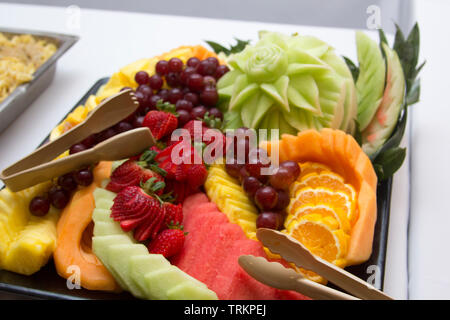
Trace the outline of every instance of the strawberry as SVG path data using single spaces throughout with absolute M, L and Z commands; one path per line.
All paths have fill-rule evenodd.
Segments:
M 158 234 L 154 240 L 149 243 L 148 248 L 150 253 L 155 254 L 162 254 L 164 257 L 169 258 L 177 253 L 183 248 L 186 234 L 182 230 L 181 228 L 176 228 L 172 229 L 167 229 Z
M 154 238 L 163 225 L 165 216 L 164 211 L 159 202 L 159 201 L 147 194 L 140 188 L 136 186 L 129 186 L 120 191 L 114 200 L 114 203 L 111 209 L 111 216 L 114 220 L 119 222 L 123 230 L 127 232 L 135 229 L 135 238 L 139 241 L 143 241 L 151 237 Z
M 163 207 L 165 215 L 164 224 L 163 228 L 166 228 L 172 226 L 181 225 L 183 220 L 183 211 L 181 203 L 177 205 L 170 203 L 167 202 L 163 204 Z
M 143 126 L 149 128 L 154 138 L 158 140 L 166 136 L 171 134 L 178 126 L 178 121 L 177 117 L 173 114 L 168 112 L 162 111 L 153 110 L 148 112 L 143 121 Z
M 206 168 L 203 164 L 194 164 L 188 169 L 187 174 L 187 182 L 190 188 L 194 190 L 198 189 L 201 186 L 205 183 L 207 176 L 208 172 Z
M 200 120 L 191 120 L 183 126 L 183 129 L 188 130 L 189 133 L 192 141 L 202 141 L 203 138 L 202 138 L 205 131 L 208 130 L 206 123 Z
M 134 234 L 134 238 L 138 241 L 145 241 L 148 239 L 154 239 L 162 228 L 163 228 L 165 219 L 165 214 L 163 208 L 159 205 L 157 209 L 153 212 L 153 216 L 149 219 L 145 219 L 143 223 L 142 223 L 135 229 Z
M 138 186 L 142 183 L 144 183 L 151 178 L 154 177 L 159 181 L 163 180 L 161 176 L 157 173 L 149 169 L 145 169 L 140 166 L 136 161 L 130 159 L 114 170 L 110 177 L 111 179 L 106 188 L 107 190 L 118 193 L 119 192 L 126 187 L 131 186 Z

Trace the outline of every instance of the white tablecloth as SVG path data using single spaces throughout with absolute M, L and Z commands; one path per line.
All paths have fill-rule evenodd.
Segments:
M 205 40 L 212 39 L 223 44 L 234 43 L 233 37 L 244 39 L 256 39 L 258 30 L 269 30 L 314 35 L 333 45 L 338 52 L 355 60 L 356 52 L 353 30 L 233 21 L 104 11 L 81 9 L 80 29 L 68 29 L 67 24 L 70 12 L 63 8 L 19 5 L 13 4 L 0 4 L 0 26 L 80 34 L 81 39 L 59 62 L 54 82 L 11 126 L 0 135 L 0 168 L 4 168 L 32 151 L 80 98 L 95 81 L 102 77 L 110 75 L 122 66 L 143 57 L 151 57 L 183 44 L 198 44 Z M 407 273 L 406 258 L 407 250 L 406 233 L 408 214 L 408 163 L 395 177 L 392 205 L 386 268 L 385 291 L 393 297 L 403 299 L 407 297 Z M 426 168 L 436 169 L 436 165 L 428 162 Z

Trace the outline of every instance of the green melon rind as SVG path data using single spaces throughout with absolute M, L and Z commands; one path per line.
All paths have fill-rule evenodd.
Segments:
M 395 50 L 391 49 L 387 44 L 383 43 L 382 46 L 387 62 L 387 69 L 386 86 L 381 103 L 375 115 L 369 125 L 362 133 L 363 144 L 362 148 L 366 154 L 371 155 L 377 151 L 386 141 L 392 133 L 397 123 L 399 115 L 403 107 L 405 95 L 405 80 L 403 71 L 400 60 Z
M 360 71 L 356 84 L 358 103 L 358 113 L 357 117 L 360 126 L 360 130 L 364 130 L 369 124 L 376 112 L 381 102 L 384 90 L 386 69 L 384 59 L 377 43 L 368 36 L 359 30 L 356 34 L 357 53 Z
M 206 287 L 206 285 L 187 274 L 175 266 L 173 266 L 161 255 L 150 254 L 144 245 L 136 243 L 131 234 L 117 228 L 118 223 L 111 219 L 107 222 L 105 211 L 109 211 L 109 203 L 113 201 L 115 194 L 98 187 L 94 192 L 96 207 L 99 202 L 104 207 L 95 209 L 93 214 L 94 228 L 94 235 L 92 239 L 92 247 L 94 253 L 111 273 L 123 289 L 129 291 L 138 298 L 155 299 L 167 299 L 218 300 L 216 293 Z M 145 261 L 148 264 L 139 264 Z

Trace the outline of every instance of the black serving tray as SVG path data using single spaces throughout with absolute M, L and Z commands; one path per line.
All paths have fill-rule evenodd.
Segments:
M 0 270 L 0 294 L 13 294 L 17 297 L 21 297 L 39 299 L 134 299 L 131 295 L 127 293 L 116 294 L 82 289 L 75 289 L 69 290 L 66 285 L 66 280 L 58 275 L 55 269 L 53 261 L 49 261 L 41 270 L 30 276 L 25 276 L 4 270 Z M 367 281 L 369 277 L 374 275 L 374 265 L 379 281 L 380 289 L 383 289 L 384 275 L 389 222 L 392 182 L 392 178 L 378 183 L 377 190 L 377 219 L 375 227 L 372 254 L 368 261 L 363 264 L 346 268 L 350 272 L 364 280 Z M 80 100 L 75 105 L 70 112 L 80 105 L 84 104 L 91 94 L 96 94 L 100 87 L 106 83 L 109 78 L 102 78 L 95 83 Z M 41 145 L 48 141 L 50 135 L 48 135 Z

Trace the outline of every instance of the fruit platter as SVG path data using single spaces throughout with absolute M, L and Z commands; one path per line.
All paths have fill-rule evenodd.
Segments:
M 423 65 L 417 66 L 419 30 L 416 24 L 407 37 L 398 28 L 392 46 L 380 29 L 378 42 L 360 30 L 356 32 L 357 63 L 341 56 L 333 47 L 314 36 L 261 31 L 256 42 L 239 40 L 229 48 L 209 40 L 205 44 L 179 47 L 155 57 L 141 59 L 124 66 L 107 78 L 99 80 L 51 132 L 43 145 L 55 143 L 84 124 L 92 114 L 116 96 L 131 93 L 137 106 L 133 112 L 106 129 L 81 137 L 52 161 L 81 157 L 94 148 L 125 134 L 144 128 L 149 130 L 153 139 L 150 147 L 121 159 L 96 161 L 20 190 L 7 185 L 0 194 L 0 289 L 42 298 L 63 298 L 179 300 L 303 300 L 312 298 L 301 292 L 277 288 L 258 281 L 243 269 L 239 262 L 241 256 L 252 255 L 280 265 L 321 286 L 333 286 L 323 275 L 293 263 L 264 245 L 257 236 L 260 229 L 276 230 L 303 245 L 310 253 L 367 281 L 367 266 L 376 265 L 384 272 L 392 177 L 405 159 L 406 149 L 399 147 L 406 128 L 408 106 L 418 101 L 420 89 L 418 74 Z

